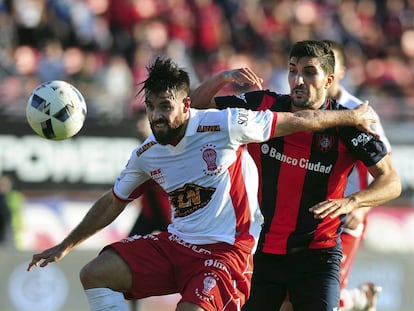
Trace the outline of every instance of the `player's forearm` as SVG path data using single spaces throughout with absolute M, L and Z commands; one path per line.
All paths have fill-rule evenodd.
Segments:
M 304 110 L 302 111 L 298 111 L 294 113 L 296 116 L 300 117 L 303 123 L 302 125 L 300 121 L 298 126 L 302 126 L 304 130 L 310 130 L 314 131 L 323 130 L 327 128 L 338 126 L 361 126 L 362 122 L 361 115 L 354 110 Z
M 201 84 L 192 92 L 190 96 L 192 101 L 191 106 L 194 108 L 202 109 L 207 108 L 215 108 L 214 97 L 227 83 L 232 82 L 226 72 L 222 72 L 205 81 Z
M 61 243 L 65 248 L 69 250 L 75 247 L 96 233 L 104 228 L 112 222 L 122 212 L 123 208 L 117 206 L 113 201 L 112 194 L 111 192 L 107 192 L 107 193 L 97 200 L 82 220 Z
M 374 179 L 372 183 L 366 188 L 349 196 L 348 197 L 356 203 L 359 208 L 372 207 L 378 206 L 396 198 L 401 194 L 401 184 L 400 179 L 396 172 L 394 171 L 385 175 L 381 175 Z
M 274 137 L 283 136 L 302 131 L 317 131 L 336 126 L 353 125 L 357 123 L 358 115 L 354 110 L 328 111 L 324 110 L 302 110 L 292 113 L 284 113 L 282 112 L 278 113 L 276 129 L 274 133 Z

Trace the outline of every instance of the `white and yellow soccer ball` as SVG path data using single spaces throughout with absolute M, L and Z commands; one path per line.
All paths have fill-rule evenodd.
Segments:
M 79 90 L 71 84 L 67 82 L 59 80 L 53 80 L 41 84 L 33 90 L 27 102 L 26 111 L 26 115 L 28 123 L 35 133 L 44 138 L 52 140 L 63 140 L 71 137 L 77 134 L 83 126 L 86 118 L 87 110 L 85 99 Z

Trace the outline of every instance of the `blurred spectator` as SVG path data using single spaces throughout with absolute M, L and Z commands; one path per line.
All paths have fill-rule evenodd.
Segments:
M 57 40 L 48 40 L 45 44 L 40 50 L 39 57 L 37 63 L 37 67 L 36 74 L 41 82 L 55 80 L 60 80 L 65 79 L 65 74 L 63 60 L 63 49 L 60 42 Z
M 0 178 L 0 245 L 5 245 L 14 247 L 18 249 L 22 246 L 22 239 L 21 235 L 23 227 L 22 210 L 24 202 L 24 198 L 23 194 L 13 188 L 13 181 L 9 176 L 3 175 Z
M 370 100 L 384 121 L 411 121 L 414 117 L 414 50 L 411 43 L 414 36 L 414 1 L 394 0 L 348 0 L 344 1 L 268 0 L 90 0 L 63 1 L 59 0 L 0 0 L 0 115 L 24 116 L 26 99 L 37 82 L 57 78 L 70 81 L 79 87 L 86 96 L 91 109 L 87 117 L 119 123 L 125 118 L 132 118 L 137 110 L 143 105 L 142 98 L 135 98 L 133 85 L 142 81 L 146 63 L 159 54 L 166 54 L 178 59 L 178 63 L 193 71 L 193 81 L 201 81 L 218 71 L 225 70 L 242 59 L 265 79 L 265 87 L 282 91 L 287 89 L 283 82 L 286 74 L 284 61 L 292 43 L 304 39 L 332 39 L 343 44 L 348 55 L 350 67 L 345 83 L 352 81 L 347 87 L 359 97 Z M 387 87 L 386 94 L 393 101 L 390 109 L 381 99 L 383 86 Z M 108 111 L 116 111 L 112 107 L 120 104 L 124 106 L 121 114 L 108 117 Z M 123 72 L 115 87 L 109 85 L 107 79 L 114 79 L 117 72 Z M 119 101 L 114 100 L 114 96 L 119 96 Z
M 1 191 L 0 192 L 0 245 L 3 246 L 8 245 L 10 240 L 11 232 L 11 212 L 7 203 L 6 198 L 6 194 Z

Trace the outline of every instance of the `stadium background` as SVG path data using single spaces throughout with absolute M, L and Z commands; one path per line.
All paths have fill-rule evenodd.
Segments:
M 370 279 L 385 287 L 379 301 L 379 311 L 414 311 L 414 269 L 412 263 L 414 251 L 414 134 L 414 1 L 332 0 L 321 1 L 225 0 L 0 0 L 0 175 L 9 175 L 15 180 L 15 188 L 26 197 L 21 213 L 23 222 L 14 245 L 0 247 L 0 310 L 61 310 L 66 311 L 87 310 L 86 302 L 77 277 L 80 267 L 96 254 L 103 245 L 126 235 L 139 210 L 133 205 L 112 225 L 85 243 L 59 263 L 30 273 L 24 272 L 32 253 L 60 241 L 81 218 L 98 195 L 109 188 L 128 157 L 131 149 L 139 143 L 135 135 L 135 113 L 142 108 L 142 99 L 136 96 L 141 81 L 145 78 L 145 67 L 155 55 L 163 54 L 171 57 L 190 72 L 193 86 L 222 69 L 249 66 L 264 78 L 266 88 L 286 93 L 286 62 L 291 44 L 299 40 L 312 38 L 337 40 L 345 45 L 349 70 L 345 82 L 347 88 L 361 98 L 369 100 L 379 114 L 392 145 L 394 160 L 403 182 L 403 196 L 372 211 L 367 238 L 353 268 L 350 287 Z M 66 80 L 80 88 L 88 104 L 88 117 L 83 129 L 75 138 L 60 142 L 51 142 L 35 136 L 26 123 L 24 114 L 28 95 L 37 84 L 52 79 Z M 177 296 L 148 300 L 141 311 L 172 310 Z M 243 88 L 232 86 L 222 92 L 241 92 Z

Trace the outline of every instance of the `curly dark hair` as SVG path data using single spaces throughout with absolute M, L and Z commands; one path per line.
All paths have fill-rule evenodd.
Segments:
M 144 85 L 138 93 L 139 94 L 144 90 L 146 94 L 158 94 L 162 92 L 174 90 L 176 91 L 181 90 L 188 94 L 190 90 L 190 80 L 188 72 L 183 68 L 180 67 L 169 58 L 165 59 L 159 56 L 158 56 L 152 64 L 146 67 L 148 74 L 147 79 L 140 83 Z

